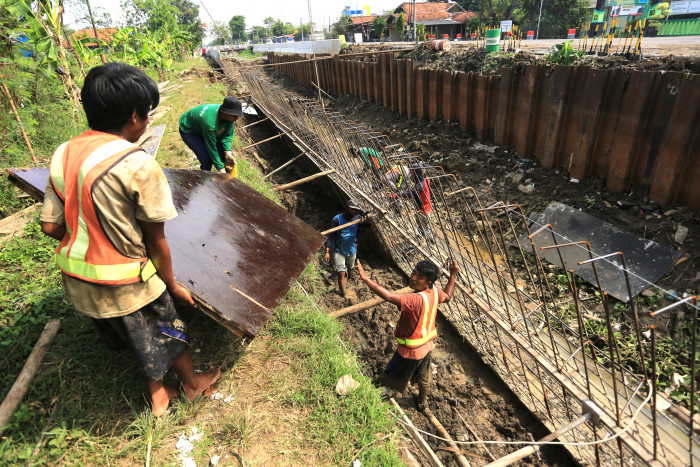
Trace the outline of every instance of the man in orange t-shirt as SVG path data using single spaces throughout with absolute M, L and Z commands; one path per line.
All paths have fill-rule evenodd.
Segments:
M 419 410 L 423 410 L 426 406 L 427 397 L 429 393 L 431 377 L 430 367 L 431 359 L 431 352 L 435 347 L 432 341 L 437 335 L 435 324 L 438 304 L 449 302 L 453 295 L 456 277 L 460 267 L 452 260 L 449 265 L 450 276 L 444 291 L 434 285 L 439 273 L 437 266 L 425 259 L 416 265 L 409 279 L 409 285 L 416 293 L 401 295 L 384 288 L 368 277 L 358 260 L 357 267 L 360 277 L 376 295 L 398 307 L 401 312 L 395 333 L 398 343 L 397 350 L 380 377 L 376 380 L 377 384 L 391 388 L 399 392 L 404 392 L 409 382 L 417 383 L 419 391 L 417 403 Z

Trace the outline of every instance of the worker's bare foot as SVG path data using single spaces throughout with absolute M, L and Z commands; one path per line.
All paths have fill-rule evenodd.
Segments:
M 179 394 L 179 390 L 177 388 L 166 386 L 162 386 L 162 388 L 151 394 L 152 400 L 153 408 L 152 412 L 155 417 L 159 417 L 164 415 L 167 411 L 169 404 L 170 400 L 177 396 Z
M 221 375 L 221 371 L 217 368 L 212 367 L 204 372 L 195 374 L 194 383 L 194 387 L 185 387 L 185 394 L 190 401 L 194 401 L 198 397 L 208 388 L 218 381 Z

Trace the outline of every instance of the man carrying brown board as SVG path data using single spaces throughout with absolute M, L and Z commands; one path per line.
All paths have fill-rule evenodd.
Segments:
M 178 394 L 178 389 L 163 385 L 163 377 L 171 367 L 176 371 L 188 399 L 194 400 L 219 379 L 221 370 L 214 368 L 195 374 L 184 322 L 178 316 L 173 302 L 193 306 L 194 302 L 189 292 L 175 281 L 169 247 L 164 232 L 164 222 L 177 216 L 168 184 L 158 163 L 134 144 L 145 131 L 148 124 L 148 112 L 159 104 L 158 86 L 141 69 L 115 62 L 91 69 L 85 79 L 81 95 L 90 130 L 59 146 L 51 160 L 49 178 L 40 219 L 43 233 L 60 241 L 56 256 L 66 295 L 78 311 L 91 317 L 110 348 L 129 346 L 149 390 L 154 416 L 161 416 L 166 413 L 170 400 Z
M 378 284 L 367 276 L 359 261 L 357 265 L 359 276 L 376 295 L 398 307 L 401 314 L 395 329 L 395 336 L 398 342 L 398 348 L 385 370 L 374 383 L 403 393 L 409 382 L 417 383 L 419 391 L 417 403 L 418 409 L 422 411 L 425 407 L 430 388 L 431 374 L 430 370 L 431 352 L 435 347 L 432 341 L 437 335 L 435 324 L 438 304 L 449 302 L 453 295 L 456 277 L 459 268 L 455 260 L 448 263 L 450 275 L 444 291 L 434 284 L 439 274 L 438 267 L 428 260 L 423 260 L 417 263 L 409 278 L 409 285 L 415 292 L 410 294 L 402 295 L 391 291 Z

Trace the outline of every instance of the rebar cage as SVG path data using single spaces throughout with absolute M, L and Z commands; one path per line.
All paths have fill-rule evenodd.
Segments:
M 637 344 L 633 357 L 622 358 L 619 348 L 620 333 L 614 328 L 609 301 L 599 284 L 584 285 L 561 265 L 550 265 L 543 262 L 533 240 L 547 238 L 546 248 L 585 248 L 595 275 L 596 261 L 611 262 L 609 255 L 592 252 L 584 240 L 559 243 L 551 226 L 534 224 L 520 206 L 498 202 L 484 207 L 474 188 L 461 186 L 455 176 L 407 151 L 403 146 L 328 109 L 319 102 L 288 91 L 268 81 L 261 73 L 247 70 L 239 72 L 255 103 L 321 171 L 335 169 L 329 178 L 350 197 L 359 199 L 375 217 L 373 223 L 376 233 L 397 265 L 409 275 L 418 260 L 429 258 L 446 272 L 446 261 L 453 258 L 460 267 L 454 299 L 440 310 L 520 399 L 552 431 L 580 418 L 582 401 L 589 400 L 602 410 L 601 425 L 582 424 L 559 438 L 576 459 L 585 464 L 608 465 L 693 465 L 700 453 L 693 423 L 695 392 L 695 332 L 697 328 L 697 302 L 694 296 L 678 301 L 675 305 L 692 310 L 693 330 L 691 351 L 690 412 L 656 393 L 655 331 L 651 328 L 651 365 L 646 364 L 635 298 L 630 299 Z M 425 213 L 409 186 L 416 186 L 415 172 L 409 169 L 419 162 L 429 183 L 431 212 Z M 370 155 L 374 150 L 385 162 L 380 171 L 365 163 L 353 148 Z M 588 334 L 591 320 L 604 328 L 606 339 L 594 338 Z M 403 176 L 402 185 L 388 183 L 384 173 L 392 170 Z M 594 319 L 592 308 L 602 302 L 606 316 Z M 557 271 L 562 287 L 552 286 L 552 271 Z M 622 257 L 621 275 L 628 274 Z

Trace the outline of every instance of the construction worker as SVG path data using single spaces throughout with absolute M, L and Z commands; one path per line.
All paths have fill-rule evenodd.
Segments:
M 384 162 L 382 157 L 379 152 L 373 149 L 364 147 L 357 148 L 351 147 L 348 152 L 354 157 L 358 157 L 362 160 L 364 165 L 369 169 L 373 171 L 380 171 L 384 166 Z
M 226 172 L 225 165 L 233 169 L 236 163 L 232 153 L 231 142 L 234 132 L 235 123 L 243 114 L 241 102 L 234 97 L 226 97 L 221 105 L 215 104 L 206 104 L 197 106 L 182 114 L 179 120 L 179 130 L 181 138 L 185 143 L 195 154 L 201 165 L 201 170 L 215 170 L 222 173 Z
M 156 160 L 134 144 L 148 127 L 148 113 L 159 104 L 158 86 L 142 70 L 122 63 L 114 62 L 91 69 L 85 79 L 81 94 L 83 106 L 91 129 L 61 145 L 53 155 L 40 221 L 43 233 L 60 241 L 56 256 L 66 295 L 78 311 L 92 317 L 104 340 L 131 347 L 150 393 L 153 413 L 157 417 L 165 414 L 170 400 L 178 394 L 178 388 L 164 386 L 163 377 L 171 366 L 179 377 L 187 397 L 192 401 L 220 378 L 220 370 L 213 368 L 195 375 L 184 322 L 178 316 L 173 302 L 194 307 L 190 293 L 177 283 L 173 274 L 170 252 L 164 233 L 164 222 L 177 216 L 167 181 Z
M 345 299 L 348 295 L 346 283 L 347 281 L 347 275 L 354 266 L 357 252 L 357 241 L 358 229 L 361 223 L 358 223 L 330 233 L 327 238 L 325 246 L 324 260 L 327 264 L 330 260 L 330 250 L 333 249 L 333 256 L 335 269 L 338 274 L 338 284 L 340 293 Z M 331 228 L 334 228 L 361 219 L 364 212 L 357 201 L 353 199 L 349 199 L 344 213 L 338 214 L 332 219 Z M 355 295 L 353 291 L 351 295 Z
M 384 174 L 383 179 L 386 184 L 395 192 L 397 192 L 403 188 L 405 188 L 405 183 L 408 178 L 410 174 L 408 167 L 400 165 L 393 165 L 391 169 Z
M 395 199 L 398 197 L 409 198 L 413 199 L 416 210 L 416 224 L 420 235 L 424 238 L 432 240 L 433 236 L 430 221 L 430 214 L 432 210 L 430 191 L 430 181 L 426 178 L 425 167 L 422 163 L 418 162 L 411 165 L 409 169 L 411 186 L 390 194 Z
M 435 346 L 432 341 L 437 335 L 435 324 L 438 304 L 449 302 L 453 295 L 456 277 L 459 267 L 455 261 L 450 261 L 448 266 L 450 275 L 444 291 L 434 284 L 438 277 L 439 271 L 437 266 L 428 260 L 423 260 L 417 263 L 409 278 L 409 285 L 416 293 L 402 295 L 395 293 L 383 287 L 368 277 L 359 261 L 357 265 L 359 276 L 376 295 L 399 308 L 401 314 L 395 330 L 398 346 L 397 350 L 384 371 L 374 383 L 404 393 L 409 381 L 418 385 L 419 393 L 416 405 L 421 411 L 425 408 L 430 389 L 431 373 L 430 369 L 431 353 Z

